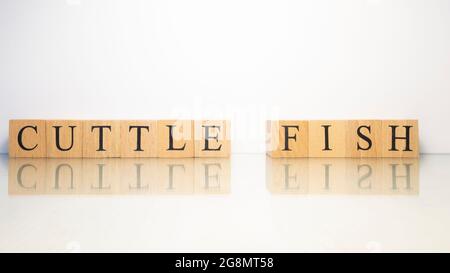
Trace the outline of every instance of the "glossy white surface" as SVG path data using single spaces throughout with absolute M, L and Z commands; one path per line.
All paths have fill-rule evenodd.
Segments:
M 209 186 L 205 187 L 204 161 L 189 159 L 182 162 L 156 159 L 136 160 L 73 160 L 69 162 L 54 160 L 15 160 L 2 155 L 0 174 L 0 251 L 401 251 L 450 251 L 450 155 L 426 155 L 417 160 L 363 160 L 345 159 L 274 160 L 262 155 L 235 155 L 229 160 L 220 160 L 210 171 Z M 59 183 L 55 186 L 55 171 L 58 166 L 69 163 L 74 172 L 74 187 L 70 190 L 67 165 L 60 169 Z M 144 190 L 133 190 L 136 180 L 135 164 L 142 164 L 141 180 Z M 105 190 L 98 190 L 98 164 L 103 164 L 103 183 Z M 33 164 L 36 168 L 26 167 L 22 173 L 22 187 L 17 182 L 18 169 L 25 164 Z M 392 181 L 392 164 L 399 167 L 395 186 Z M 171 187 L 168 165 L 178 165 L 172 175 Z M 411 164 L 408 185 L 404 164 Z M 329 165 L 328 184 L 326 178 L 324 165 Z M 289 168 L 288 185 L 285 179 L 286 164 Z M 361 180 L 370 169 L 373 175 Z

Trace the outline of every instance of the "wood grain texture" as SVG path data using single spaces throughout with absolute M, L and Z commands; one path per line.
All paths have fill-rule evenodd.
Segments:
M 158 120 L 157 125 L 158 123 L 158 157 L 165 158 L 179 158 L 194 157 L 194 135 L 193 120 Z
M 46 124 L 45 120 L 9 120 L 9 157 L 22 157 L 31 158 L 36 157 L 38 158 L 47 156 L 46 141 Z
M 195 157 L 229 157 L 231 148 L 230 133 L 230 122 L 226 120 L 195 120 L 194 123 L 194 131 L 195 141 L 194 145 L 195 153 Z
M 136 158 L 149 157 L 157 157 L 157 120 L 136 120 L 130 121 L 126 121 L 121 121 L 121 157 L 132 157 Z
M 83 154 L 82 143 L 83 143 L 82 128 L 82 121 L 78 120 L 46 120 L 46 137 L 47 153 L 47 157 L 54 158 L 81 158 Z
M 120 157 L 120 121 L 112 120 L 91 120 L 87 121 L 83 121 L 83 157 L 88 158 L 97 158 Z
M 419 137 L 418 120 L 383 120 L 382 125 L 382 138 L 383 142 L 382 155 L 384 157 L 402 157 L 406 158 L 411 157 L 415 158 L 419 156 Z M 407 136 L 409 130 L 409 142 L 405 139 L 400 139 Z M 393 136 L 398 139 L 393 142 Z
M 382 140 L 381 133 L 382 120 L 350 120 L 347 122 L 346 151 L 346 156 L 349 157 L 359 158 L 360 157 L 366 158 L 367 157 L 382 157 Z
M 346 147 L 347 125 L 347 121 L 343 120 L 315 120 L 313 121 L 309 121 L 309 157 L 346 157 Z
M 308 121 L 294 120 L 276 120 L 274 121 L 267 121 L 266 126 L 266 151 L 268 155 L 275 158 L 282 157 L 308 157 L 309 153 L 308 142 L 309 133 L 308 135 L 309 125 Z

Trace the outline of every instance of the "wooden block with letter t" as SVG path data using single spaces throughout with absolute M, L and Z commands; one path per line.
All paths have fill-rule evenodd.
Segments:
M 382 157 L 382 141 L 381 132 L 382 120 L 349 120 L 347 124 L 346 149 L 346 157 L 352 157 L 356 158 L 361 157 L 365 158 L 370 157 Z
M 269 156 L 277 158 L 280 157 L 308 157 L 308 129 L 309 131 L 308 121 L 294 120 L 276 120 L 272 121 L 267 121 L 266 128 L 266 151 Z
M 121 157 L 157 157 L 157 120 L 137 120 L 135 121 L 121 121 Z
M 120 157 L 120 121 L 106 120 L 90 120 L 88 121 L 83 121 L 83 157 L 91 158 L 95 158 Z
M 9 120 L 9 157 L 46 157 L 46 129 L 45 120 Z
M 419 157 L 419 145 L 418 120 L 384 120 L 382 123 L 382 138 L 383 142 L 382 155 L 384 157 Z
M 347 121 L 343 120 L 316 120 L 312 121 L 309 121 L 309 157 L 346 157 L 346 145 L 347 125 Z
M 194 131 L 195 141 L 194 145 L 195 153 L 195 157 L 230 157 L 230 125 L 229 121 L 223 120 L 199 120 L 194 122 Z
M 173 158 L 194 157 L 194 135 L 193 120 L 158 120 L 157 125 L 158 137 L 157 141 L 158 145 L 158 149 L 157 151 L 158 157 L 167 158 Z
M 82 144 L 83 140 L 82 133 L 82 121 L 78 120 L 47 120 L 46 123 L 47 157 L 60 158 L 82 158 Z

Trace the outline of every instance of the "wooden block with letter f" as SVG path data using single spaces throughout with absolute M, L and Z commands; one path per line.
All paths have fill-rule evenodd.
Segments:
M 158 136 L 157 140 L 158 144 L 157 155 L 162 158 L 179 158 L 194 157 L 194 135 L 193 120 L 158 120 L 157 125 Z
M 230 157 L 230 122 L 225 120 L 194 120 L 195 152 L 195 157 Z
M 308 157 L 309 153 L 308 142 L 308 135 L 309 126 L 308 121 L 294 120 L 272 120 L 266 122 L 266 151 L 269 156 L 277 158 L 280 157 Z

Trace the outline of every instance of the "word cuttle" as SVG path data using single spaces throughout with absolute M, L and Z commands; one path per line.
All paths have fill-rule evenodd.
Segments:
M 124 121 L 116 120 L 10 120 L 9 127 L 9 157 L 18 157 L 82 158 L 147 157 L 175 158 L 204 157 L 230 157 L 230 122 L 225 120 L 128 120 Z
M 305 120 L 276 120 L 274 121 L 267 121 L 266 128 L 266 133 L 267 154 L 273 158 L 292 157 L 395 157 L 405 158 L 412 157 L 414 158 L 419 156 L 419 145 L 418 120 L 313 120 L 309 121 Z

